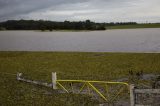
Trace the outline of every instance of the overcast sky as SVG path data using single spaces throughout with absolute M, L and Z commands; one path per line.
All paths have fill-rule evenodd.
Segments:
M 65 21 L 63 20 L 76 21 L 90 19 L 90 20 L 98 22 L 123 22 L 127 21 L 146 22 L 160 22 L 160 0 L 0 0 L 0 21 L 4 21 L 10 19 L 34 19 L 38 20 L 40 19 L 58 21 Z

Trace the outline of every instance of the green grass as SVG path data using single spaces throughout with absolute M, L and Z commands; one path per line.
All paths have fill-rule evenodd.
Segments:
M 119 25 L 111 26 L 107 26 L 106 29 L 129 29 L 142 28 L 160 28 L 160 24 L 137 24 L 135 25 Z
M 137 72 L 141 70 L 145 73 L 149 73 L 160 74 L 160 54 L 146 53 L 97 53 L 65 52 L 0 52 L 0 105 L 5 106 L 23 106 L 21 105 L 28 106 L 69 106 L 82 106 L 80 105 L 91 106 L 96 105 L 98 102 L 85 95 L 65 94 L 58 94 L 50 89 L 42 87 L 24 83 L 16 81 L 16 76 L 12 75 L 2 74 L 7 73 L 16 74 L 17 72 L 21 72 L 30 79 L 43 81 L 47 82 L 51 82 L 51 72 L 57 72 L 58 79 L 73 79 L 96 80 L 107 80 L 105 81 L 121 78 L 128 76 L 128 71 L 131 70 L 134 72 Z M 46 95 L 45 93 L 49 91 L 53 93 L 53 95 Z

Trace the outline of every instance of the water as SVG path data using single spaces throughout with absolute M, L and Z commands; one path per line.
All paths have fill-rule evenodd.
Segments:
M 93 52 L 160 52 L 160 29 L 158 28 L 153 28 L 149 29 L 135 29 L 115 30 L 98 31 L 74 32 L 60 32 L 56 31 L 52 32 L 29 31 L 0 31 L 0 51 L 72 51 Z

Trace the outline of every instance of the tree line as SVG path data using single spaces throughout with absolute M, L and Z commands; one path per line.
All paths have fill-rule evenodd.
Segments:
M 55 21 L 39 20 L 26 20 L 20 19 L 22 20 L 9 20 L 4 22 L 0 22 L 0 30 L 43 30 L 41 31 L 47 30 L 51 30 L 49 31 L 56 30 L 105 30 L 106 28 L 106 26 L 124 25 L 129 25 L 138 24 L 135 22 L 117 22 L 113 23 L 115 22 L 105 23 L 99 23 L 93 22 L 89 20 L 83 21 L 71 21 L 73 22 L 69 21 L 59 22 Z
M 89 20 L 83 21 L 72 22 L 68 21 L 60 22 L 53 21 L 39 20 L 7 20 L 9 21 L 2 22 L 0 23 L 0 27 L 1 29 L 12 30 L 51 30 L 49 31 L 56 30 L 105 30 L 106 28 L 105 29 L 105 24 L 103 23 L 96 23 Z

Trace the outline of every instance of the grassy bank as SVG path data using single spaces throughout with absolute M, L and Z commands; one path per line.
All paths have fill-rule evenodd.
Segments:
M 142 28 L 160 28 L 160 24 L 136 24 L 134 25 L 119 25 L 111 26 L 107 26 L 106 29 L 129 29 Z
M 15 105 L 20 106 L 22 105 L 27 106 L 68 106 L 75 106 L 85 104 L 83 105 L 91 106 L 96 105 L 98 101 L 92 100 L 88 97 L 84 95 L 83 96 L 70 94 L 58 94 L 50 89 L 42 88 L 42 87 L 18 82 L 15 78 L 17 72 L 21 72 L 30 79 L 43 81 L 47 82 L 51 82 L 51 72 L 57 71 L 58 79 L 74 79 L 97 80 L 111 80 L 126 77 L 128 76 L 128 71 L 131 70 L 134 72 L 137 72 L 141 70 L 145 73 L 149 73 L 160 74 L 160 54 L 134 53 L 84 53 L 66 52 L 68 53 L 62 52 L 0 52 L 0 93 L 0 105 L 7 106 L 11 106 Z M 53 93 L 54 95 L 47 94 L 48 91 Z

